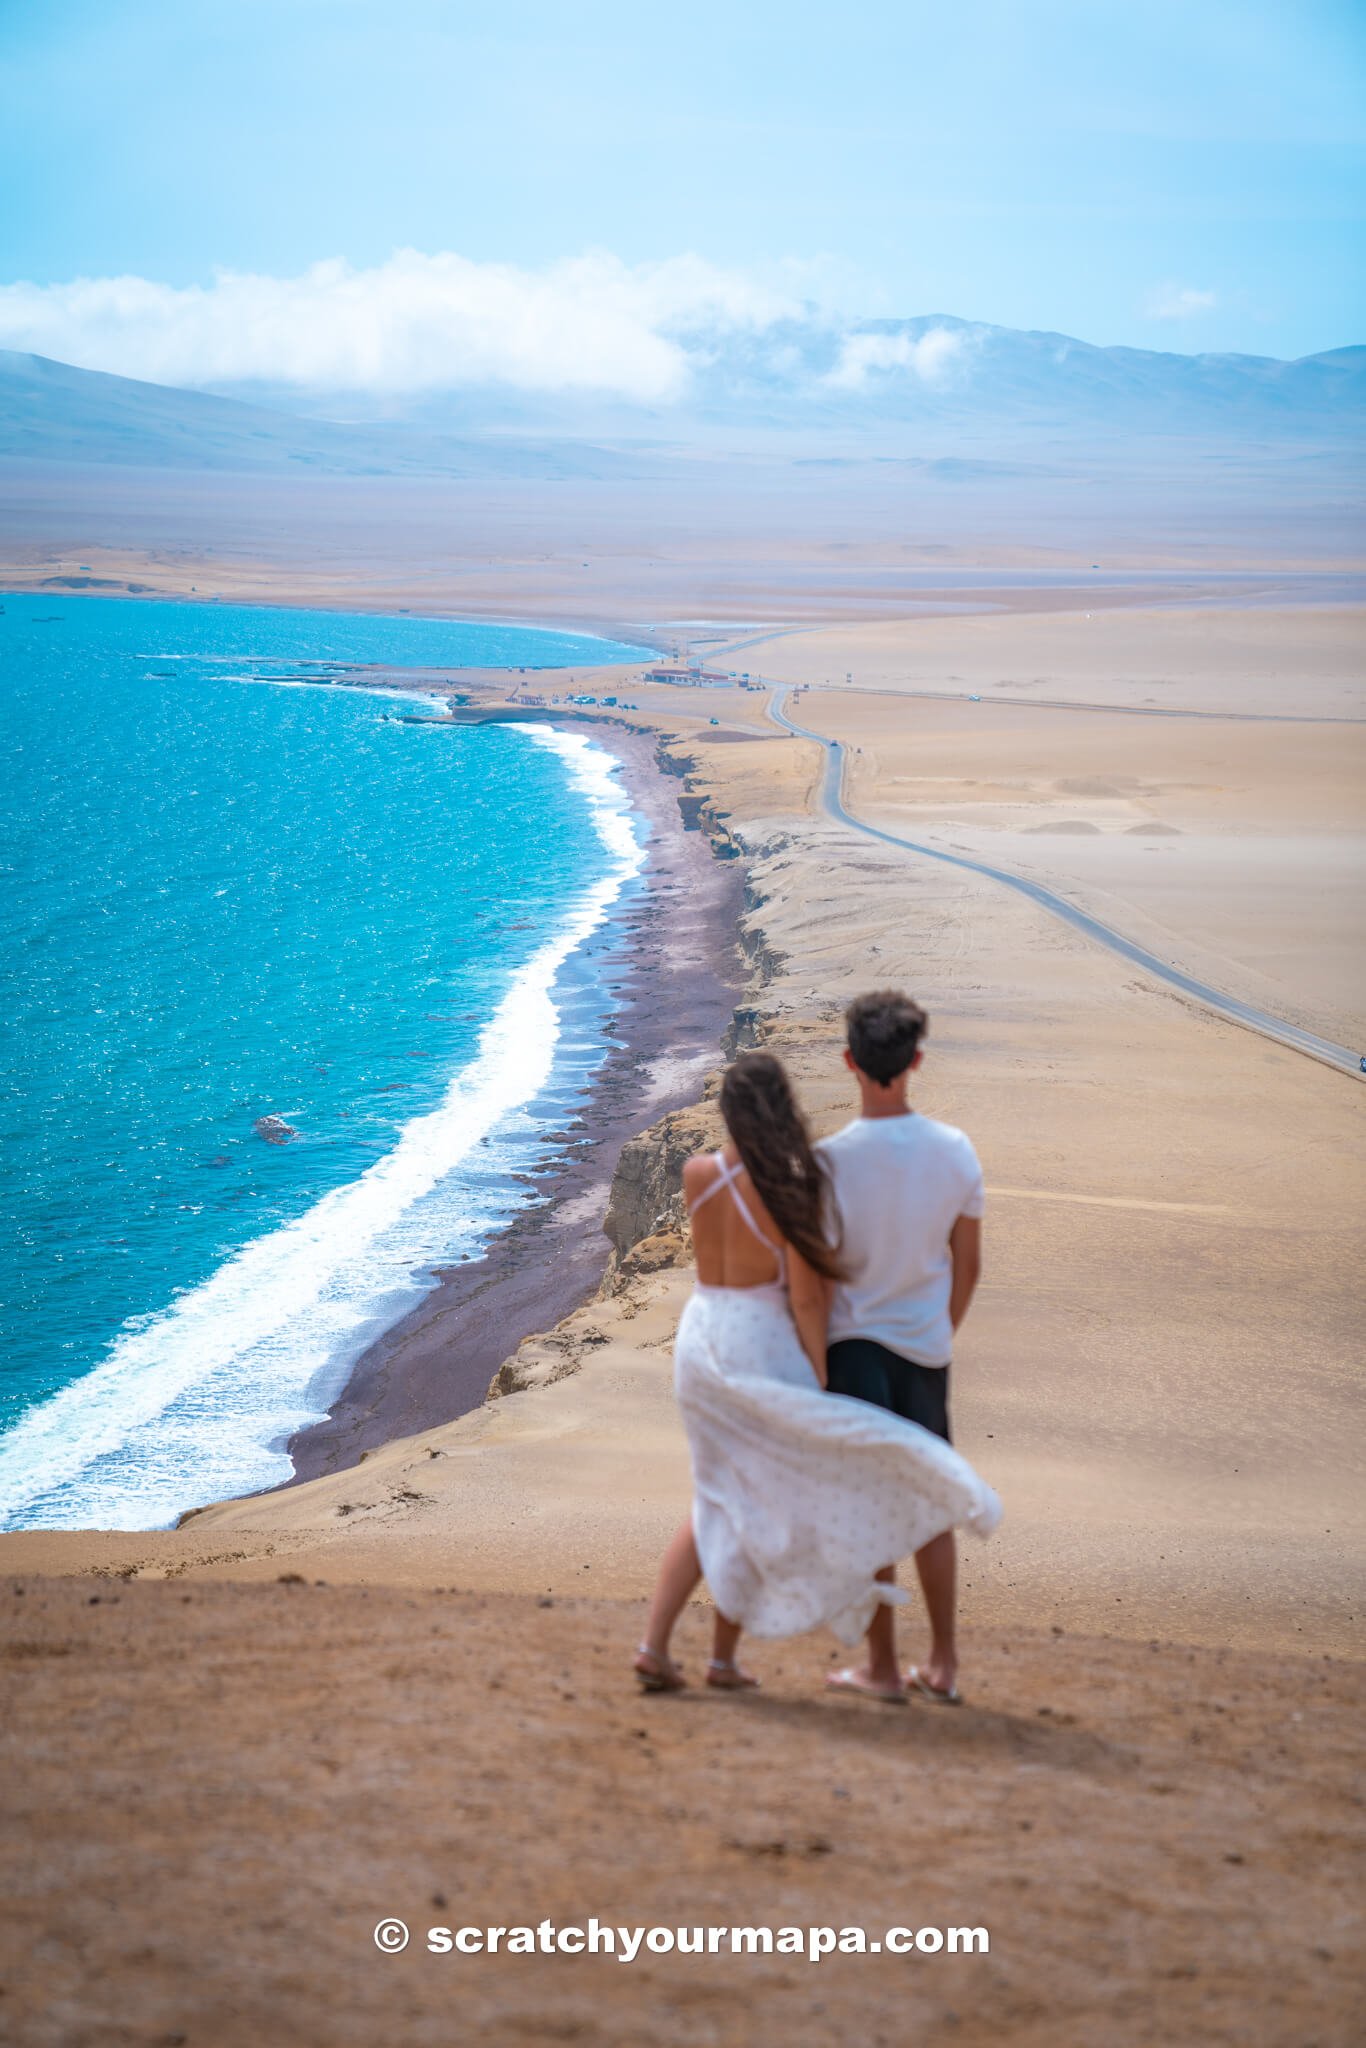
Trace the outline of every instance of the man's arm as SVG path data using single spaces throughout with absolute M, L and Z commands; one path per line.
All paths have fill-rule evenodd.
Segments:
M 952 1327 L 956 1331 L 966 1315 L 979 1279 L 981 1270 L 981 1219 L 960 1214 L 951 1231 L 949 1241 L 952 1263 L 952 1281 L 949 1310 Z

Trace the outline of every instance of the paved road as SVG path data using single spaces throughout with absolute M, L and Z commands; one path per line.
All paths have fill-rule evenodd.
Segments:
M 1044 885 L 988 863 L 937 848 L 866 823 L 846 809 L 842 791 L 845 754 L 843 743 L 831 741 L 794 721 L 786 712 L 787 686 L 776 685 L 769 709 L 776 722 L 797 736 L 813 740 L 827 751 L 821 799 L 832 818 L 869 837 L 989 878 L 1016 891 L 1154 977 L 1226 1018 L 1259 1032 L 1281 1044 L 1356 1076 L 1361 1073 L 1361 1054 L 1261 1010 L 1188 975 Z

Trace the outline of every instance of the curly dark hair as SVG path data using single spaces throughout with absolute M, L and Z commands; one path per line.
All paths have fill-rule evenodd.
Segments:
M 814 1150 L 784 1066 L 773 1054 L 749 1051 L 738 1056 L 723 1076 L 719 1106 L 743 1166 L 785 1240 L 820 1274 L 837 1281 L 843 1271 L 825 1232 L 830 1211 L 827 1172 Z

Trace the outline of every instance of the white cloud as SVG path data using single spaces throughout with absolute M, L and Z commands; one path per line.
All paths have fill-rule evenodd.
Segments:
M 1148 297 L 1144 309 L 1148 319 L 1182 321 L 1198 317 L 1212 310 L 1217 303 L 1217 294 L 1212 290 L 1203 290 L 1166 283 L 1156 288 Z
M 368 271 L 326 261 L 291 279 L 223 272 L 207 287 L 174 288 L 135 276 L 0 286 L 0 347 L 39 353 L 71 364 L 167 384 L 194 386 L 257 379 L 311 387 L 410 392 L 492 381 L 535 392 L 606 391 L 646 403 L 682 397 L 701 341 L 737 332 L 757 333 L 802 312 L 802 301 L 743 272 L 721 269 L 691 255 L 629 267 L 605 252 L 593 252 L 537 270 L 406 250 Z
M 964 351 L 964 335 L 947 329 L 933 328 L 916 340 L 905 333 L 856 333 L 845 337 L 838 361 L 824 379 L 826 385 L 845 390 L 862 390 L 872 373 L 906 370 L 927 384 L 941 384 L 959 364 Z

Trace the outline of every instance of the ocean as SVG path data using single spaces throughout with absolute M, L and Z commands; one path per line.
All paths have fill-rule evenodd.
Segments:
M 364 1346 L 421 1297 L 432 1265 L 472 1256 L 529 1199 L 525 1179 L 579 1110 L 612 1037 L 612 993 L 591 967 L 614 905 L 640 886 L 644 839 L 611 756 L 587 737 L 528 724 L 463 727 L 408 722 L 424 705 L 385 692 L 318 686 L 329 664 L 528 667 L 638 660 L 647 650 L 525 627 L 161 601 L 5 595 L 0 627 L 7 742 L 0 786 L 4 1121 L 0 1160 L 0 1527 L 163 1527 L 185 1508 L 287 1479 L 286 1437 L 324 1412 Z

